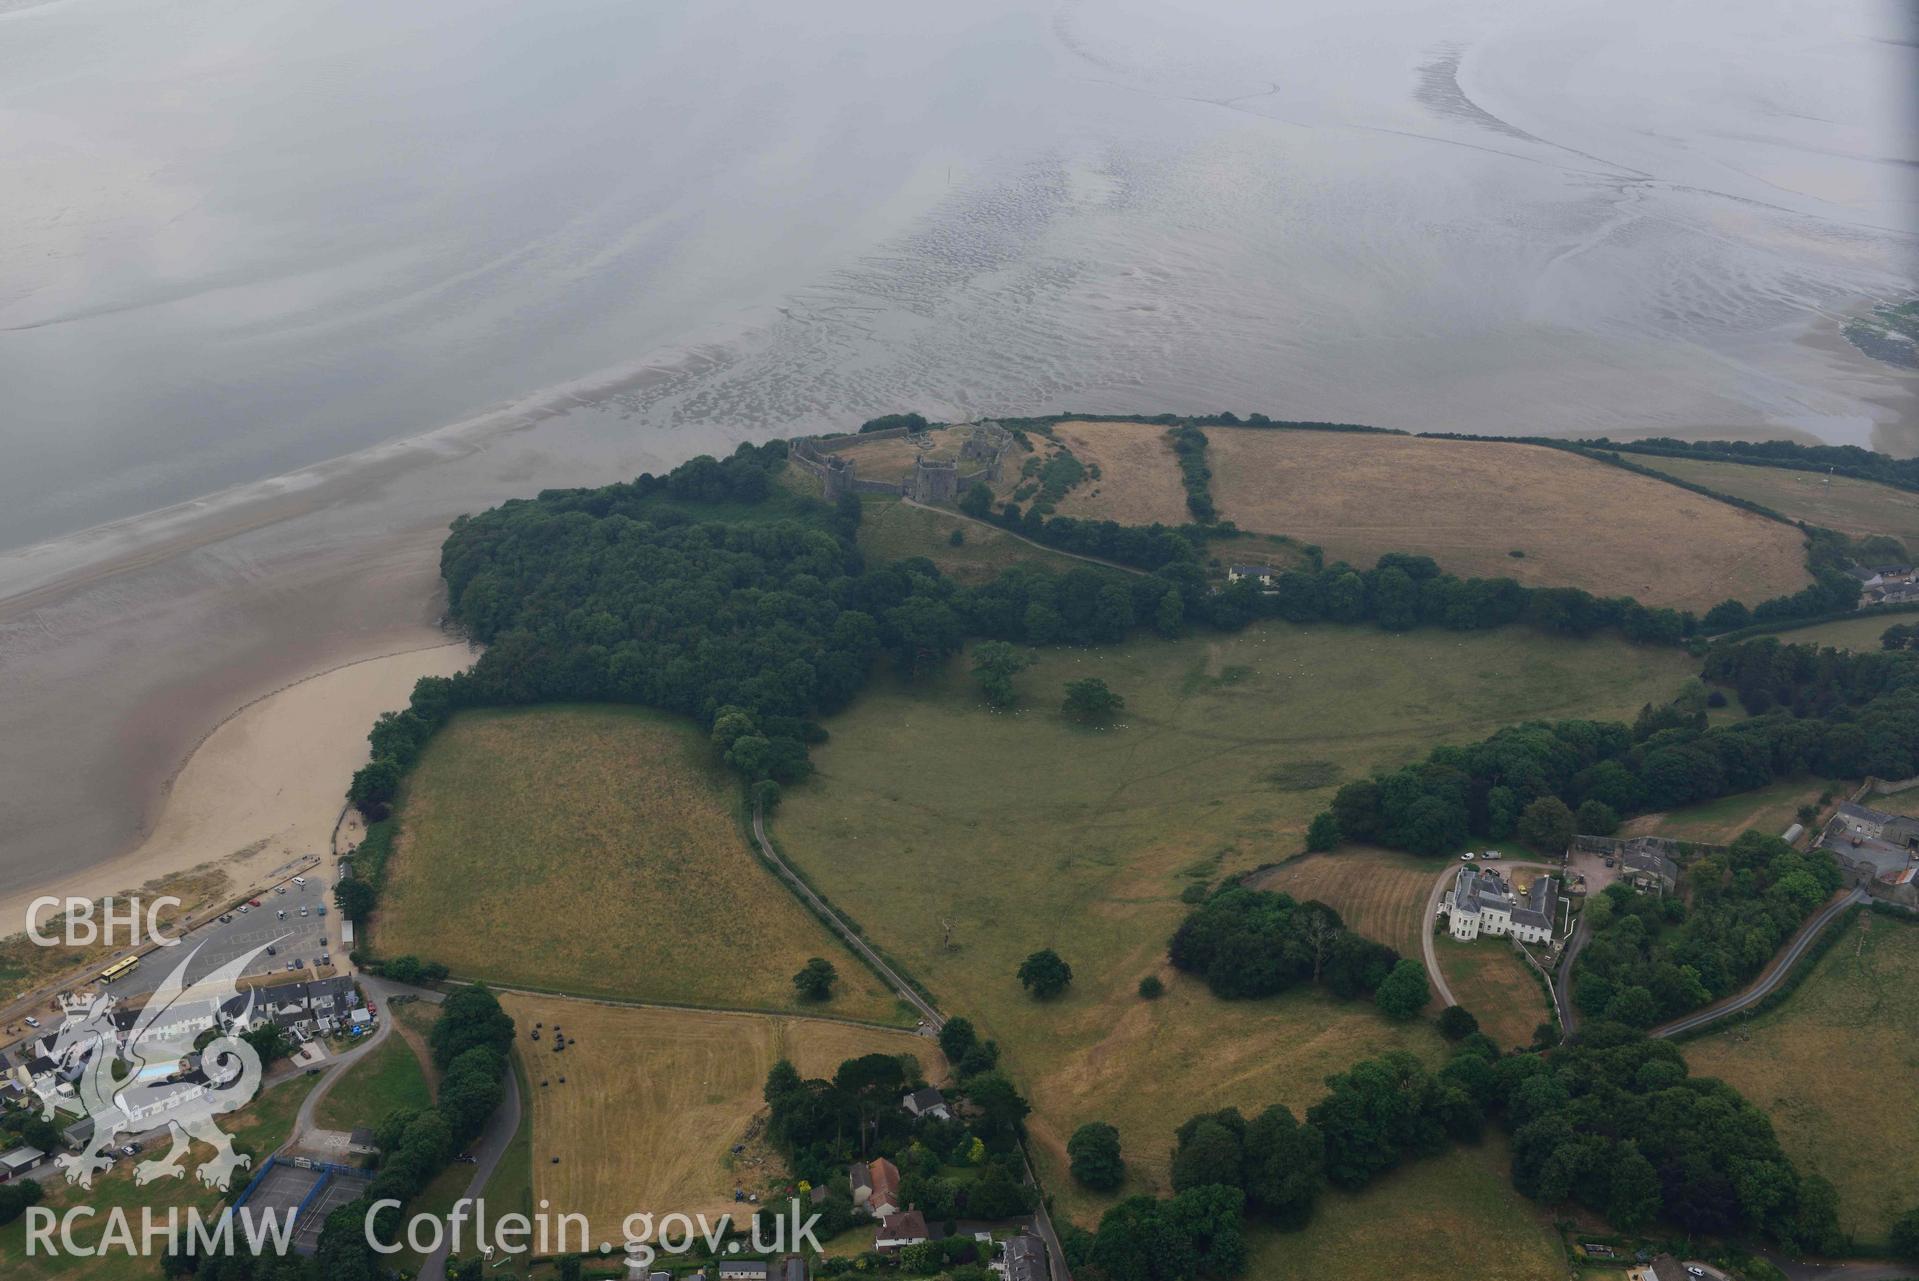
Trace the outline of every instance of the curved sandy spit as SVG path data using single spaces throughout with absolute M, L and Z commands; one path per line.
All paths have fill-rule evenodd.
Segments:
M 251 701 L 226 718 L 202 740 L 173 779 L 157 820 L 147 839 L 126 855 L 0 898 L 0 929 L 9 934 L 23 930 L 29 904 L 42 894 L 96 899 L 214 863 L 239 887 L 300 855 L 326 853 L 352 772 L 368 759 L 367 731 L 380 713 L 405 707 L 414 683 L 424 675 L 450 675 L 472 664 L 474 653 L 464 641 L 378 656 L 318 672 Z

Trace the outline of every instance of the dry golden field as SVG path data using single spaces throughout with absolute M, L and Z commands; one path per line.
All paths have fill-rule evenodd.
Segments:
M 435 737 L 407 784 L 400 812 L 402 832 L 374 923 L 373 939 L 383 955 L 412 954 L 446 963 L 454 973 L 508 985 L 690 1004 L 772 1009 L 797 1007 L 791 978 L 812 955 L 827 957 L 839 968 L 840 985 L 824 1013 L 898 1022 L 897 1002 L 749 851 L 735 814 L 737 783 L 716 764 L 710 746 L 690 723 L 627 707 L 578 706 L 462 713 Z
M 1886 534 L 1903 541 L 1910 552 L 1919 553 L 1919 494 L 1878 484 L 1815 472 L 1727 462 L 1630 455 L 1635 462 L 1676 477 L 1765 505 L 1788 516 L 1853 535 Z
M 1685 1044 L 1682 1051 L 1695 1075 L 1722 1077 L 1769 1114 L 1782 1147 L 1802 1171 L 1823 1174 L 1838 1190 L 1840 1226 L 1861 1244 L 1884 1245 L 1893 1220 L 1914 1206 L 1919 1180 L 1919 1113 L 1904 1095 L 1919 1069 L 1919 926 L 1865 914 L 1863 926 L 1849 926 L 1802 983 L 1776 1010 Z
M 1319 990 L 1300 989 L 1270 1000 L 1230 1002 L 1215 999 L 1200 981 L 1146 959 L 1139 972 L 1158 972 L 1168 989 L 1157 1001 L 1121 996 L 1107 1004 L 1076 1001 L 1056 1012 L 1058 1049 L 1043 1075 L 1024 1081 L 1035 1113 L 1027 1122 L 1041 1172 L 1062 1216 L 1092 1228 L 1103 1211 L 1121 1197 L 1143 1193 L 1170 1195 L 1169 1166 L 1177 1127 L 1192 1114 L 1236 1106 L 1250 1116 L 1274 1102 L 1301 1114 L 1325 1094 L 1324 1079 L 1365 1058 L 1403 1048 L 1436 1065 L 1444 1051 L 1432 1023 L 1390 1024 L 1366 1001 L 1342 1002 Z M 1127 1183 L 1114 1197 L 1092 1194 L 1068 1175 L 1065 1143 L 1077 1126 L 1097 1118 L 1119 1129 L 1128 1167 Z M 1033 1061 L 1029 1050 L 1015 1070 Z
M 1436 861 L 1374 847 L 1353 845 L 1329 853 L 1309 855 L 1257 874 L 1246 882 L 1250 888 L 1283 892 L 1301 901 L 1318 900 L 1336 909 L 1348 927 L 1400 951 L 1404 955 L 1419 956 L 1422 930 L 1428 927 L 1425 909 L 1435 878 L 1449 866 Z
M 1056 424 L 1053 434 L 1084 466 L 1099 468 L 1099 479 L 1088 478 L 1066 495 L 1056 508 L 1061 515 L 1095 519 L 1108 519 L 1129 525 L 1165 524 L 1178 526 L 1191 520 L 1177 459 L 1167 438 L 1168 427 L 1156 423 L 1074 422 Z
M 1531 586 L 1579 586 L 1600 595 L 1629 595 L 1647 603 L 1702 610 L 1731 596 L 1750 602 L 1797 590 L 1808 582 L 1802 537 L 1795 529 L 1656 480 L 1550 448 L 1516 443 L 1449 441 L 1371 434 L 1209 427 L 1212 492 L 1222 517 L 1245 529 L 1289 535 L 1324 548 L 1328 557 L 1368 568 L 1383 552 L 1400 551 L 1429 554 L 1447 571 L 1464 576 L 1508 576 Z
M 631 1212 L 737 1213 L 734 1188 L 763 1192 L 781 1186 L 786 1172 L 765 1157 L 766 1145 L 754 1142 L 764 1111 L 761 1091 L 776 1060 L 788 1058 L 805 1078 L 828 1076 L 846 1059 L 870 1053 L 911 1054 L 934 1083 L 944 1081 L 947 1068 L 935 1042 L 927 1038 L 815 1019 L 633 1007 L 504 993 L 501 1002 L 515 1020 L 531 1098 L 533 1196 L 551 1202 L 552 1212 L 585 1213 L 599 1241 L 621 1242 L 621 1220 Z M 555 1025 L 576 1042 L 559 1054 L 550 1049 Z M 537 1043 L 528 1037 L 536 1023 L 545 1025 Z M 744 1142 L 748 1151 L 736 1159 L 731 1148 Z

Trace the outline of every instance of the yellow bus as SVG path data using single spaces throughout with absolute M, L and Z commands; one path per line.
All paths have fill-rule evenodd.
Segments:
M 99 976 L 99 981 L 103 984 L 110 984 L 132 972 L 139 965 L 139 958 L 135 956 L 129 956 L 110 965 Z

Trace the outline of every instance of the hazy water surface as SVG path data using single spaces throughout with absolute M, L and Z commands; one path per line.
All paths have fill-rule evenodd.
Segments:
M 1843 313 L 1913 288 L 1915 49 L 1892 4 L 1774 0 L 977 0 L 960 6 L 746 0 L 301 0 L 0 0 L 0 547 L 17 546 L 478 416 L 501 406 L 601 405 L 590 436 L 680 430 L 720 440 L 841 422 L 900 405 L 936 412 L 1225 407 L 1433 429 L 1496 431 L 1792 430 L 1912 452 L 1911 382 L 1831 341 Z

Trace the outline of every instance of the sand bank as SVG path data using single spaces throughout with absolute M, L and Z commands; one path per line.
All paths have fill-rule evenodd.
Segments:
M 40 894 L 97 898 L 210 864 L 227 873 L 232 884 L 242 885 L 299 855 L 326 851 L 351 773 L 368 758 L 367 730 L 380 712 L 403 707 L 415 681 L 423 675 L 449 675 L 471 664 L 474 655 L 463 641 L 374 657 L 315 674 L 252 701 L 222 721 L 197 747 L 169 786 L 158 820 L 145 840 L 131 852 L 0 897 L 0 930 L 10 934 L 23 928 L 28 903 Z

